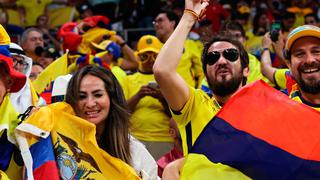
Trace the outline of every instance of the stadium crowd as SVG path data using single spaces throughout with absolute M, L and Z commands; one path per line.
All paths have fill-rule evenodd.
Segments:
M 319 2 L 314 0 L 299 1 L 295 0 L 243 0 L 239 1 L 225 0 L 157 0 L 151 1 L 99 0 L 2 0 L 0 6 L 0 179 L 161 179 L 320 179 L 320 70 L 320 13 Z

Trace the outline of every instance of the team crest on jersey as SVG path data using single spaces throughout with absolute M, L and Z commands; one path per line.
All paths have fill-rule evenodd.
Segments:
M 55 144 L 54 148 L 57 159 L 57 161 L 61 178 L 65 180 L 78 179 L 88 178 L 89 175 L 93 173 L 101 172 L 96 162 L 91 155 L 82 151 L 78 146 L 77 142 L 76 142 L 70 138 L 63 135 L 59 133 L 57 133 L 60 137 L 57 138 L 57 142 Z M 90 164 L 90 166 L 88 167 L 78 164 L 82 161 L 84 161 Z M 62 141 L 67 144 L 68 148 L 64 147 L 61 141 Z M 96 170 L 90 169 L 88 168 L 92 167 Z M 69 151 L 67 150 L 70 149 Z

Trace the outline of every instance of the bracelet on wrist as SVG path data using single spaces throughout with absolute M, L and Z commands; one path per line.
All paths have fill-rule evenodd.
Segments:
M 264 48 L 261 50 L 261 54 L 265 51 L 269 51 L 269 48 Z
M 198 17 L 197 13 L 190 9 L 184 9 L 184 13 L 188 13 L 192 15 L 196 21 L 197 20 L 199 19 L 199 15 Z

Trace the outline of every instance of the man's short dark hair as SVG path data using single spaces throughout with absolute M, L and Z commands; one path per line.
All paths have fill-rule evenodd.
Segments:
M 305 19 L 308 17 L 312 17 L 317 21 L 315 22 L 319 22 L 319 20 L 318 16 L 314 13 L 309 13 L 305 15 L 304 18 Z
M 175 27 L 177 26 L 180 20 L 179 16 L 172 11 L 166 10 L 162 10 L 158 13 L 160 14 L 164 13 L 168 17 L 169 21 L 174 21 L 175 23 Z
M 245 31 L 242 26 L 242 25 L 237 22 L 233 21 L 226 21 L 221 27 L 220 31 L 240 31 L 242 36 L 245 37 L 246 37 Z

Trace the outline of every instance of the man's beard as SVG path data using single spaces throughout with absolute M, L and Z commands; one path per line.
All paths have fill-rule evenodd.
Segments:
M 313 78 L 313 79 L 307 81 L 302 78 L 301 71 L 306 68 L 316 68 L 320 69 L 320 63 L 315 63 L 315 62 L 311 64 L 305 64 L 301 66 L 298 68 L 299 76 L 298 78 L 295 78 L 301 90 L 307 93 L 313 94 L 317 94 L 320 93 L 320 79 Z
M 219 82 L 217 79 L 211 80 L 207 77 L 208 81 L 208 83 L 213 93 L 214 94 L 218 96 L 222 97 L 233 94 L 233 93 L 237 91 L 243 79 L 243 74 L 241 70 L 237 76 L 232 76 L 232 78 L 228 80 L 227 80 L 223 78 L 223 80 Z

